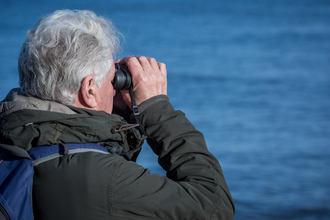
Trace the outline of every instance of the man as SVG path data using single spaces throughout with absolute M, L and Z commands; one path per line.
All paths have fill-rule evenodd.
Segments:
M 80 219 L 223 219 L 233 219 L 235 210 L 233 202 L 218 161 L 207 149 L 203 136 L 188 120 L 182 112 L 173 109 L 167 96 L 166 66 L 152 58 L 137 56 L 126 57 L 117 62 L 127 65 L 132 75 L 133 87 L 133 97 L 140 113 L 138 120 L 146 134 L 141 136 L 134 124 L 129 124 L 120 116 L 112 113 L 113 107 L 124 103 L 131 107 L 131 97 L 128 91 L 115 91 L 112 84 L 115 74 L 115 68 L 113 59 L 118 43 L 117 32 L 111 23 L 89 11 L 74 11 L 64 10 L 55 12 L 47 17 L 41 19 L 33 29 L 29 30 L 19 58 L 20 89 L 13 89 L 0 105 L 0 143 L 17 146 L 25 150 L 32 150 L 40 146 L 75 143 L 80 146 L 91 143 L 106 147 L 113 154 L 93 152 L 70 153 L 45 162 L 35 167 L 35 175 L 33 181 L 33 209 L 35 219 Z M 159 157 L 159 163 L 167 172 L 167 177 L 156 174 L 150 175 L 149 171 L 134 162 L 146 136 L 148 144 Z M 116 102 L 112 103 L 117 92 Z

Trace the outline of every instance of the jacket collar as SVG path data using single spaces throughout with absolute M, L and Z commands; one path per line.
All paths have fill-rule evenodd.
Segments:
M 3 143 L 17 146 L 25 150 L 28 150 L 36 146 L 51 145 L 61 143 L 97 143 L 101 145 L 107 145 L 112 142 L 116 142 L 120 144 L 123 149 L 123 153 L 128 152 L 141 147 L 144 140 L 136 129 L 132 128 L 123 131 L 117 132 L 121 126 L 128 124 L 122 117 L 101 111 L 95 111 L 63 105 L 55 102 L 45 101 L 36 98 L 23 96 L 16 88 L 9 93 L 4 101 L 0 103 L 0 142 Z M 137 154 L 124 156 L 128 159 L 136 159 Z

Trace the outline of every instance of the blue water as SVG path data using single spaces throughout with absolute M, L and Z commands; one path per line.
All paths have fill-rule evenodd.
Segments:
M 319 220 L 330 219 L 330 38 L 330 0 L 237 0 L 229 1 L 165 0 L 136 1 L 132 0 L 120 1 L 57 0 L 53 2 L 44 0 L 21 1 L 9 0 L 0 0 L 0 99 L 4 98 L 9 89 L 18 85 L 17 60 L 19 49 L 25 38 L 25 32 L 34 25 L 40 16 L 58 9 L 90 9 L 113 20 L 123 33 L 125 37 L 122 56 L 135 54 L 149 56 L 167 64 L 168 72 L 168 93 L 175 108 L 184 111 L 197 128 L 204 133 L 209 149 L 219 159 L 235 202 L 237 210 L 236 219 L 240 220 L 287 219 Z M 151 169 L 152 173 L 164 173 L 158 165 L 157 159 L 145 144 L 138 162 Z

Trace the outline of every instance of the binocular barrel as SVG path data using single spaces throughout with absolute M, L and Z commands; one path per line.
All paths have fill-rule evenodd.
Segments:
M 117 63 L 115 63 L 116 73 L 115 71 L 115 76 L 113 81 L 113 85 L 114 89 L 119 90 L 125 90 L 132 86 L 132 81 L 131 74 L 127 66 L 123 64 Z

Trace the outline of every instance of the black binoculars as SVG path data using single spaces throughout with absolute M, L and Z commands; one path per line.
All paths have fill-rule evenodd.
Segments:
M 132 86 L 132 81 L 131 74 L 127 66 L 123 64 L 117 63 L 115 63 L 115 69 L 116 67 L 115 75 L 114 79 L 112 84 L 113 84 L 114 89 L 119 90 L 125 90 Z

